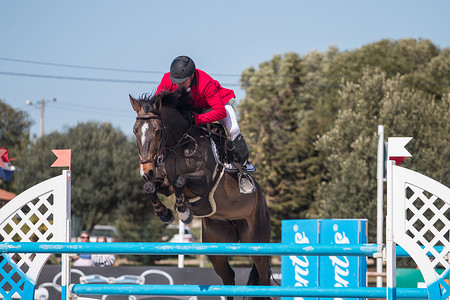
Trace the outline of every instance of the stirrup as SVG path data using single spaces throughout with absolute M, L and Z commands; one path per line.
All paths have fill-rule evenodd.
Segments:
M 240 174 L 242 173 L 238 173 L 239 186 L 241 194 L 249 194 L 254 193 L 256 189 L 255 187 L 255 183 L 253 177 L 246 173 Z
M 247 161 L 244 167 L 245 167 L 245 168 L 248 174 L 250 172 L 255 172 L 256 170 L 255 166 L 249 162 Z

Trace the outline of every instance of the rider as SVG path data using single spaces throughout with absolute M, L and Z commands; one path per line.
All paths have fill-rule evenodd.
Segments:
M 193 108 L 210 109 L 209 111 L 199 114 L 190 113 L 187 118 L 192 124 L 201 125 L 219 121 L 227 130 L 232 142 L 231 148 L 237 162 L 247 171 L 255 168 L 247 162 L 249 155 L 248 147 L 243 136 L 241 135 L 235 111 L 229 101 L 235 97 L 234 91 L 229 89 L 224 88 L 215 80 L 205 72 L 196 68 L 193 60 L 187 56 L 177 56 L 170 65 L 170 71 L 164 75 L 157 89 L 155 94 L 165 91 L 174 91 L 180 87 L 185 87 L 192 95 L 192 100 L 191 104 Z

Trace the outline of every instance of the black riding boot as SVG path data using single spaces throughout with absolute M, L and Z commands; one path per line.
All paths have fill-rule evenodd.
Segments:
M 255 187 L 253 179 L 247 172 L 246 166 L 249 156 L 249 152 L 247 144 L 243 136 L 240 133 L 232 142 L 233 146 L 232 150 L 233 154 L 235 160 L 238 165 L 239 173 L 238 175 L 239 179 L 240 192 L 244 194 L 249 194 L 255 192 Z
M 236 138 L 232 141 L 233 147 L 232 151 L 236 162 L 240 164 L 241 166 L 245 166 L 249 157 L 249 152 L 247 144 L 244 138 L 240 133 Z

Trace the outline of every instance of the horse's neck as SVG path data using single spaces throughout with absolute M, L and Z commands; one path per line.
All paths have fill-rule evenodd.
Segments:
M 165 128 L 167 141 L 166 139 L 166 146 L 173 146 L 182 138 L 183 134 L 187 132 L 190 126 L 188 122 L 176 109 L 171 108 L 167 108 L 162 110 L 162 115 L 163 121 Z

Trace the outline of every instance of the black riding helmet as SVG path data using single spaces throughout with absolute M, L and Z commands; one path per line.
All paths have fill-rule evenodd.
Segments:
M 170 80 L 175 84 L 184 82 L 189 77 L 194 73 L 195 69 L 195 65 L 192 59 L 187 56 L 178 56 L 178 57 L 174 59 L 170 67 Z

